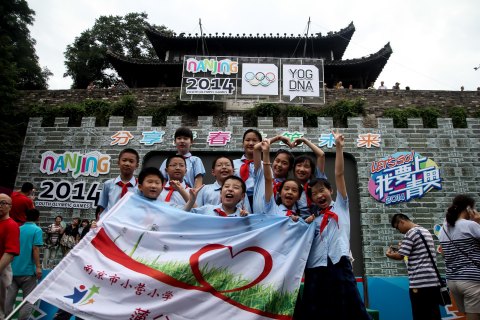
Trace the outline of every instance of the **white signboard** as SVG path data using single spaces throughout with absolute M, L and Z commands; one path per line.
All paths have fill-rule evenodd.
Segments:
M 242 89 L 241 93 L 248 95 L 278 95 L 278 69 L 276 65 L 272 64 L 258 64 L 246 63 L 242 65 Z
M 319 97 L 320 93 L 320 89 L 318 85 L 319 81 L 319 71 L 317 67 L 313 65 L 301 65 L 283 64 L 283 95 L 286 95 L 290 97 L 290 101 L 297 97 Z
M 323 59 L 299 58 L 230 57 L 202 56 L 191 56 L 185 55 L 183 66 L 182 85 L 180 99 L 184 101 L 225 101 L 232 102 L 241 101 L 257 103 L 321 104 L 325 104 L 323 65 Z

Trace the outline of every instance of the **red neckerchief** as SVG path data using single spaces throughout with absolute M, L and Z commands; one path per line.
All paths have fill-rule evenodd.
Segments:
M 274 178 L 273 185 L 273 190 L 274 198 L 276 198 L 278 192 L 281 184 L 282 184 L 282 181 L 278 181 L 275 179 Z
M 250 163 L 254 162 L 253 161 L 253 160 L 244 159 L 240 161 L 244 162 L 240 168 L 240 175 L 241 179 L 245 182 L 249 177 L 250 169 Z
M 286 212 L 285 216 L 290 216 L 295 215 L 295 211 L 288 209 L 283 211 L 287 211 Z
M 326 226 L 327 226 L 329 218 L 333 218 L 337 223 L 338 228 L 338 215 L 335 213 L 331 211 L 332 206 L 329 206 L 329 207 L 319 211 L 319 215 L 322 215 L 323 213 L 323 217 L 320 226 L 320 233 L 322 233 Z
M 169 191 L 165 199 L 165 202 L 170 202 L 174 191 L 176 191 L 173 187 L 169 186 L 165 186 L 164 189 Z M 185 182 L 185 190 L 188 190 L 190 188 L 189 184 Z
M 219 208 L 214 209 L 214 211 L 220 216 L 224 217 L 228 217 L 228 216 L 224 211 Z
M 125 183 L 122 181 L 118 181 L 116 184 L 122 188 L 120 196 L 121 199 L 128 191 L 128 188 L 134 186 L 129 182 Z
M 311 199 L 308 195 L 308 193 L 309 183 L 307 182 L 303 185 L 304 189 L 304 192 L 306 197 L 307 203 L 307 207 L 310 208 L 312 204 L 312 200 Z
M 165 202 L 170 202 L 174 191 L 175 191 L 174 188 L 173 188 L 169 186 L 170 187 L 164 187 L 164 189 L 169 191 L 165 199 Z

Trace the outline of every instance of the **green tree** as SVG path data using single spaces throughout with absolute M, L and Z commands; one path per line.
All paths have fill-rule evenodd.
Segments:
M 32 24 L 34 19 L 34 11 L 29 8 L 26 0 L 1 0 L 0 5 L 0 45 L 0 105 L 5 106 L 12 102 L 15 96 L 15 90 L 20 89 L 46 89 L 48 77 L 53 74 L 46 68 L 42 69 L 38 62 L 38 57 L 35 52 L 35 40 L 31 38 L 28 26 Z
M 31 36 L 28 28 L 33 22 L 35 12 L 29 8 L 26 0 L 1 0 L 0 5 L 0 131 L 0 166 L 1 170 L 0 179 L 0 186 L 13 187 L 28 119 L 24 111 L 12 107 L 17 95 L 17 90 L 28 89 L 46 89 L 48 77 L 53 74 L 46 68 L 42 69 L 38 62 L 38 57 L 35 52 L 35 41 Z
M 82 32 L 75 40 L 72 44 L 68 45 L 64 53 L 65 57 L 66 72 L 63 76 L 71 76 L 73 80 L 72 88 L 86 88 L 90 82 L 95 81 L 99 86 L 106 87 L 117 82 L 118 79 L 106 55 L 108 50 L 132 58 L 155 58 L 156 54 L 151 44 L 146 37 L 145 30 L 149 25 L 147 21 L 148 15 L 145 13 L 129 13 L 123 17 L 121 16 L 100 16 L 95 22 L 93 27 Z M 165 26 L 157 26 L 153 25 L 153 27 L 160 31 L 171 33 Z

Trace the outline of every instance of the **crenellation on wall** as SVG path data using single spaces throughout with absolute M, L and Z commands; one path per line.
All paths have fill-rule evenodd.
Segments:
M 363 118 L 356 117 L 354 118 L 348 118 L 347 121 L 348 128 L 354 128 L 359 129 L 364 128 L 363 119 Z
M 59 128 L 64 127 L 68 127 L 69 118 L 67 117 L 56 117 L 54 121 L 54 127 Z
M 318 127 L 321 130 L 326 131 L 324 130 L 329 130 L 334 127 L 333 120 L 333 118 L 329 117 L 317 117 Z
M 269 129 L 273 128 L 273 118 L 271 117 L 258 117 L 257 120 L 257 125 L 259 129 Z
M 303 123 L 303 118 L 301 117 L 288 117 L 287 120 L 288 131 L 303 131 L 304 128 Z
M 151 116 L 139 116 L 137 120 L 137 128 L 150 128 L 152 127 L 152 123 L 153 117 Z
M 213 117 L 211 116 L 199 116 L 198 119 L 198 127 L 204 129 L 209 129 L 213 127 Z
M 407 120 L 408 128 L 418 129 L 419 128 L 423 128 L 423 123 L 422 119 L 416 118 L 408 118 Z
M 110 129 L 119 128 L 123 127 L 124 119 L 124 117 L 122 116 L 110 116 L 109 119 L 108 126 Z

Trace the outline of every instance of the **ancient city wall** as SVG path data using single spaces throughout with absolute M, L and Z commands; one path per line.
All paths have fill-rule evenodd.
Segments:
M 438 129 L 423 128 L 422 119 L 410 119 L 408 128 L 394 128 L 391 119 L 379 118 L 374 129 L 363 127 L 361 118 L 349 118 L 347 128 L 339 128 L 345 135 L 345 153 L 354 160 L 356 173 L 355 190 L 360 223 L 359 227 L 365 272 L 367 276 L 386 276 L 406 274 L 403 265 L 385 258 L 384 253 L 387 246 L 401 239 L 401 235 L 390 226 L 389 218 L 395 213 L 401 212 L 413 217 L 414 221 L 426 227 L 431 231 L 434 225 L 442 222 L 445 210 L 454 195 L 467 192 L 478 198 L 480 190 L 480 170 L 478 164 L 480 153 L 480 119 L 467 119 L 468 127 L 464 129 L 453 128 L 451 119 L 444 118 L 438 119 Z M 56 118 L 54 127 L 41 127 L 42 118 L 31 118 L 27 130 L 16 182 L 16 187 L 29 180 L 39 187 L 46 179 L 58 183 L 65 181 L 72 184 L 80 183 L 76 190 L 76 196 L 85 198 L 93 184 L 117 176 L 116 158 L 120 150 L 126 147 L 136 148 L 142 158 L 152 151 L 174 151 L 171 138 L 175 130 L 182 122 L 181 117 L 169 117 L 165 127 L 152 127 L 152 117 L 139 117 L 136 126 L 124 127 L 123 117 L 111 117 L 107 127 L 95 127 L 95 118 L 84 118 L 80 127 L 68 127 L 68 118 Z M 372 162 L 395 153 L 414 151 L 431 159 L 439 166 L 442 189 L 429 191 L 422 198 L 388 206 L 375 200 L 369 193 L 368 188 Z M 199 117 L 197 126 L 190 128 L 198 134 L 192 152 L 223 153 L 243 151 L 241 141 L 244 130 L 242 117 L 228 117 L 226 127 L 214 127 L 214 117 Z M 445 106 L 461 103 L 468 108 L 478 108 L 477 92 L 403 92 L 353 91 L 334 96 L 352 98 L 363 96 L 378 103 L 378 108 L 383 108 L 401 100 L 405 103 L 423 104 L 418 101 L 443 101 Z M 111 156 L 108 174 L 103 174 L 73 177 L 73 172 L 63 172 L 50 173 L 41 168 L 42 155 L 48 151 L 58 154 L 73 152 L 84 154 L 96 151 Z M 301 134 L 318 144 L 322 134 L 328 134 L 333 126 L 332 118 L 318 118 L 318 127 L 305 127 L 302 118 L 288 118 L 288 127 L 277 127 L 272 118 L 259 118 L 257 128 L 269 137 L 287 132 Z M 61 100 L 83 99 L 90 95 L 99 98 L 103 93 L 74 90 L 69 98 L 63 93 L 57 97 L 55 92 L 24 93 L 24 102 L 45 99 L 50 103 Z M 72 216 L 93 217 L 94 209 L 58 208 L 40 207 L 42 214 L 41 225 L 45 226 L 53 221 L 54 215 L 61 214 L 69 221 Z M 365 148 L 356 146 L 359 134 L 380 134 L 381 140 L 378 147 Z M 231 132 L 230 141 L 224 146 L 212 146 L 207 142 L 210 132 Z M 134 137 L 125 145 L 112 145 L 112 136 L 121 131 L 128 131 Z M 150 145 L 144 143 L 145 132 L 163 132 L 162 139 Z M 163 89 L 134 90 L 141 101 L 151 95 L 158 95 Z M 331 159 L 336 147 L 324 146 L 327 154 Z M 55 199 L 56 202 L 71 202 L 71 197 L 67 194 L 65 199 Z M 454 95 L 463 95 L 464 99 L 454 99 Z M 440 265 L 443 271 L 443 263 L 439 257 Z

